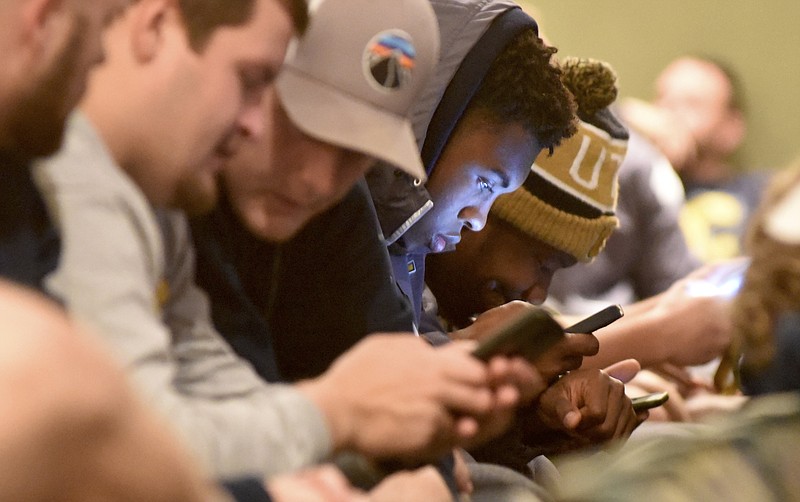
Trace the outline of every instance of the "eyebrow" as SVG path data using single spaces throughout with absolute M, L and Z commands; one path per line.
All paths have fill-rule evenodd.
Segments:
M 270 83 L 276 79 L 281 67 L 281 63 L 273 64 L 273 61 L 269 60 L 262 61 L 260 60 L 246 60 L 238 63 L 237 66 L 241 76 L 258 79 L 261 83 L 265 82 Z
M 491 169 L 491 173 L 492 172 L 500 178 L 500 183 L 503 188 L 508 188 L 510 184 L 510 181 L 508 175 L 503 171 L 499 169 L 495 168 L 496 169 Z

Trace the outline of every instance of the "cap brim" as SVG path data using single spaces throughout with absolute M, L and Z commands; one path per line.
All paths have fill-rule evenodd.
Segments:
M 325 83 L 307 76 L 287 65 L 282 70 L 277 79 L 276 84 L 280 101 L 293 123 L 304 132 L 322 141 L 364 153 L 397 167 L 417 179 L 425 180 L 426 176 L 410 121 L 405 117 L 380 109 Z

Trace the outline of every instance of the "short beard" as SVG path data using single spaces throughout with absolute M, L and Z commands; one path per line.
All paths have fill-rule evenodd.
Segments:
M 174 208 L 182 210 L 190 216 L 200 216 L 210 212 L 216 207 L 219 190 L 217 177 L 212 178 L 208 176 L 189 176 L 180 181 L 175 191 L 173 203 L 171 204 Z

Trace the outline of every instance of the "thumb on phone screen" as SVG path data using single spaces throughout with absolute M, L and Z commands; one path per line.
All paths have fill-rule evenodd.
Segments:
M 605 368 L 605 372 L 610 376 L 619 380 L 624 383 L 627 383 L 635 377 L 641 369 L 641 367 L 638 361 L 634 359 L 626 359 L 613 364 Z

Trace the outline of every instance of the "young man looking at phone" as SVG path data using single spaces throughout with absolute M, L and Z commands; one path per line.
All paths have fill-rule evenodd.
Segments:
M 607 239 L 619 224 L 615 214 L 618 186 L 618 170 L 626 151 L 627 131 L 608 109 L 616 97 L 616 77 L 610 67 L 598 61 L 568 58 L 561 62 L 564 81 L 577 100 L 580 123 L 579 132 L 567 140 L 550 155 L 543 151 L 532 165 L 524 185 L 512 194 L 500 197 L 492 209 L 484 231 L 467 234 L 455 252 L 431 256 L 427 282 L 436 297 L 440 315 L 455 327 L 468 326 L 473 316 L 513 300 L 522 300 L 538 305 L 544 302 L 554 273 L 579 261 L 591 261 L 603 248 Z
M 61 145 L 66 117 L 82 96 L 90 70 L 103 58 L 101 34 L 106 24 L 126 7 L 128 0 L 104 0 L 89 3 L 81 0 L 23 0 L 0 2 L 0 172 L 0 299 L 0 394 L 3 398 L 0 407 L 0 500 L 30 500 L 147 499 L 157 501 L 210 501 L 222 499 L 163 424 L 131 389 L 120 368 L 113 364 L 102 346 L 66 318 L 60 308 L 41 295 L 44 277 L 56 267 L 59 253 L 59 240 L 29 171 L 35 159 L 51 154 Z
M 617 224 L 613 214 L 616 195 L 616 173 L 625 151 L 626 131 L 606 108 L 616 97 L 615 76 L 607 66 L 584 60 L 571 60 L 562 64 L 563 79 L 572 92 L 588 81 L 598 85 L 588 94 L 601 97 L 590 103 L 578 92 L 578 115 L 582 120 L 579 133 L 558 146 L 551 157 L 545 151 L 539 155 L 524 186 L 512 194 L 500 196 L 491 210 L 487 227 L 480 232 L 468 232 L 454 253 L 435 254 L 429 257 L 430 265 L 426 278 L 440 304 L 445 318 L 458 327 L 470 326 L 453 334 L 458 337 L 484 337 L 486 317 L 501 318 L 509 316 L 522 305 L 506 303 L 521 298 L 541 304 L 553 272 L 580 259 L 586 260 L 597 254 Z M 529 454 L 548 444 L 559 448 L 581 446 L 609 439 L 626 437 L 638 422 L 620 384 L 595 370 L 576 370 L 560 380 L 543 394 L 538 406 L 527 413 L 528 443 L 535 447 Z M 564 350 L 560 365 L 554 367 L 547 357 L 539 357 L 533 364 L 545 375 L 557 375 L 581 365 L 581 356 L 556 345 L 553 351 Z M 509 459 L 501 448 L 474 452 L 481 458 L 520 467 L 519 459 Z M 607 370 L 626 382 L 639 367 L 630 361 Z M 590 406 L 591 412 L 564 412 L 575 405 L 576 388 Z M 568 168 L 579 153 L 584 154 L 582 167 L 573 172 Z M 597 341 L 584 334 L 574 334 L 567 337 L 570 342 Z M 594 169 L 596 177 L 594 191 L 583 188 L 591 178 Z M 487 312 L 474 323 L 470 324 L 472 316 Z M 509 241 L 516 247 L 499 246 Z M 591 145 L 586 151 L 580 149 L 583 144 Z M 505 274 L 497 277 L 498 269 Z

